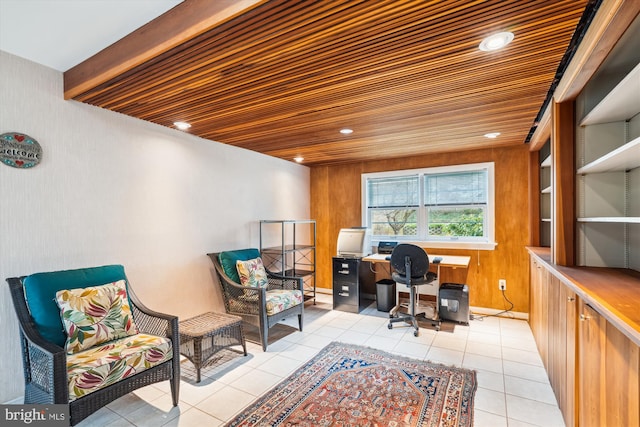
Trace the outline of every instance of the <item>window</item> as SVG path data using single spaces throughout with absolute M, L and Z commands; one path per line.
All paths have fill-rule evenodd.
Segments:
M 392 240 L 422 242 L 430 242 L 431 247 L 454 247 L 484 249 L 494 249 L 494 180 L 493 163 L 474 164 L 367 174 L 362 175 L 363 224 L 372 229 L 373 240 Z

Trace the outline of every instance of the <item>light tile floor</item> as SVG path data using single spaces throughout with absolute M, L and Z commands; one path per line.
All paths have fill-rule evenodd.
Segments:
M 319 294 L 317 305 L 306 305 L 304 332 L 296 331 L 271 344 L 265 353 L 258 344 L 247 343 L 249 355 L 245 357 L 231 353 L 215 364 L 202 370 L 202 381 L 195 384 L 195 373 L 189 361 L 183 361 L 179 407 L 172 406 L 168 382 L 151 385 L 121 398 L 103 408 L 78 425 L 82 427 L 113 426 L 222 426 L 258 397 L 280 382 L 332 341 L 340 341 L 372 347 L 410 357 L 477 370 L 478 388 L 475 396 L 474 427 L 565 426 L 529 327 L 525 321 L 505 318 L 487 317 L 481 320 L 472 320 L 468 326 L 456 325 L 452 332 L 421 328 L 419 337 L 414 337 L 411 328 L 396 324 L 392 330 L 387 329 L 387 313 L 377 311 L 374 304 L 359 314 L 355 314 L 332 310 L 331 296 Z M 297 327 L 296 317 L 287 324 Z

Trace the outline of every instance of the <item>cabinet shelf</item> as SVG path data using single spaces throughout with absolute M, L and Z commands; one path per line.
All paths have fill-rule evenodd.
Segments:
M 537 174 L 539 191 L 538 198 L 539 206 L 536 225 L 539 235 L 539 245 L 544 246 L 550 246 L 551 242 L 551 217 L 552 211 L 551 207 L 552 179 L 551 143 L 549 138 L 541 148 L 538 157 L 542 160 L 539 164 L 539 169 Z
M 307 269 L 296 268 L 294 269 L 290 269 L 286 270 L 284 275 L 286 276 L 301 277 L 307 276 L 313 274 L 314 272 L 313 270 Z
M 581 217 L 576 219 L 578 222 L 589 223 L 627 223 L 631 224 L 632 223 L 640 223 L 640 217 Z
M 582 175 L 586 174 L 619 171 L 627 171 L 635 168 L 640 167 L 640 136 L 618 148 L 597 159 L 578 169 L 577 173 Z
M 284 251 L 285 253 L 305 250 L 309 250 L 314 249 L 314 245 L 302 244 L 291 244 L 282 246 L 262 248 L 262 252 L 271 253 L 281 253 Z
M 580 124 L 582 126 L 601 123 L 605 123 L 626 120 L 634 116 L 640 112 L 640 98 L 638 95 L 640 92 L 640 64 L 638 64 L 623 80 L 608 93 L 606 97 L 591 110 L 584 118 Z

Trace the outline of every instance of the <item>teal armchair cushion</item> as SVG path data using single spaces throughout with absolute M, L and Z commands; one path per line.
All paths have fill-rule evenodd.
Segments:
M 245 249 L 222 252 L 219 255 L 219 261 L 226 275 L 236 283 L 241 284 L 236 265 L 236 261 L 246 261 L 260 257 L 260 253 L 258 249 L 254 248 Z
M 108 265 L 99 267 L 32 274 L 24 278 L 23 283 L 27 304 L 35 325 L 41 336 L 63 348 L 67 337 L 64 331 L 59 308 L 55 301 L 55 296 L 57 291 L 101 285 L 127 279 L 122 265 Z

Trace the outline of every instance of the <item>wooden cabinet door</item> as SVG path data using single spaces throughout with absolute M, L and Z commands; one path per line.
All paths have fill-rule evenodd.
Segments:
M 640 362 L 639 347 L 611 324 L 607 322 L 606 327 L 605 377 L 606 383 L 604 400 L 605 414 L 605 425 L 620 426 L 640 426 L 640 387 L 639 370 Z
M 548 303 L 548 356 L 545 364 L 550 382 L 567 426 L 574 426 L 576 421 L 575 411 L 576 377 L 576 338 L 577 308 L 576 295 L 554 275 L 549 275 L 547 291 Z
M 548 367 L 548 342 L 549 338 L 548 325 L 549 312 L 548 285 L 549 274 L 548 270 L 535 259 L 531 256 L 530 265 L 530 325 L 539 352 L 545 366 Z
M 639 372 L 640 360 L 639 347 L 601 316 L 590 306 L 580 300 L 579 307 L 580 316 L 579 333 L 579 426 L 640 426 L 640 387 Z
M 559 287 L 558 298 L 558 320 L 557 329 L 559 332 L 556 340 L 559 351 L 556 357 L 556 368 L 555 375 L 557 378 L 557 387 L 554 383 L 554 390 L 567 427 L 568 426 L 575 426 L 577 421 L 576 412 L 576 384 L 577 372 L 576 353 L 577 331 L 577 311 L 578 311 L 576 295 L 566 286 L 557 279 L 555 279 L 558 283 Z
M 579 391 L 579 425 L 583 427 L 600 427 L 604 425 L 604 411 L 603 404 L 605 376 L 606 320 L 602 317 L 592 308 L 580 300 L 579 305 L 579 376 L 580 380 Z
M 565 286 L 554 276 L 550 276 L 547 288 L 548 322 L 548 351 L 547 360 L 545 364 L 551 385 L 554 389 L 559 403 L 561 399 L 560 395 L 562 390 L 559 389 L 564 381 L 563 377 L 566 361 L 566 332 L 561 327 L 561 318 L 565 315 L 564 302 L 560 301 L 562 288 Z

